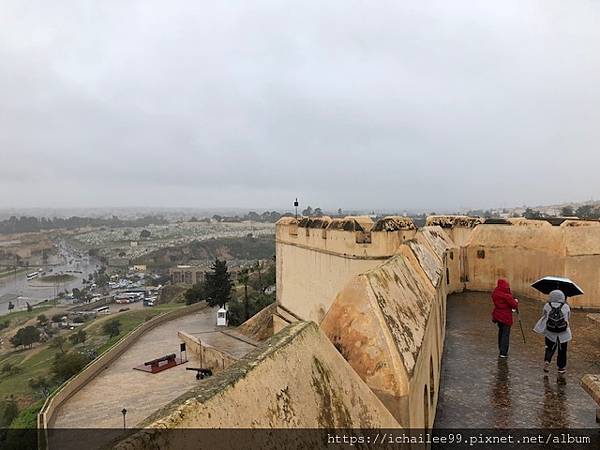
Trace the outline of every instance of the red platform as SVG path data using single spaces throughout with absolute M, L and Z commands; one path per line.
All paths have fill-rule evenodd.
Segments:
M 157 373 L 187 362 L 189 361 L 187 359 L 183 360 L 179 358 L 175 358 L 174 360 L 168 361 L 161 361 L 156 364 L 152 365 L 145 365 L 143 364 L 139 366 L 134 367 L 133 369 L 150 373 Z

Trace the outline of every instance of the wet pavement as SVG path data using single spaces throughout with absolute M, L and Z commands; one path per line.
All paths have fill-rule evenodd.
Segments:
M 600 428 L 595 419 L 596 404 L 580 385 L 580 378 L 587 373 L 600 373 L 600 327 L 582 311 L 572 311 L 571 323 L 574 339 L 569 343 L 567 373 L 563 375 L 557 375 L 555 354 L 549 375 L 543 372 L 544 338 L 531 330 L 541 314 L 543 304 L 539 301 L 520 299 L 521 318 L 526 340 L 524 345 L 516 316 L 511 332 L 509 359 L 498 359 L 497 328 L 491 321 L 492 301 L 489 293 L 464 293 L 448 297 L 446 341 L 443 356 L 440 393 L 435 426 L 439 428 L 550 428 L 554 427 L 575 428 Z

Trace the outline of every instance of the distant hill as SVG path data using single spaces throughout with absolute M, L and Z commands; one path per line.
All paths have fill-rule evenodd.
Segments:
M 193 242 L 176 246 L 159 249 L 136 259 L 134 264 L 144 264 L 152 268 L 165 268 L 180 264 L 185 264 L 191 261 L 211 261 L 216 258 L 228 260 L 244 260 L 271 259 L 275 254 L 275 241 L 274 234 L 256 237 L 224 238 L 216 238 Z

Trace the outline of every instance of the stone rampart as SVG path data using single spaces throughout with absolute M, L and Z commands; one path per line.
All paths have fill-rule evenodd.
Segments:
M 166 322 L 206 308 L 206 304 L 203 302 L 189 306 L 166 312 L 147 321 L 141 324 L 123 337 L 116 343 L 95 359 L 76 375 L 65 382 L 54 394 L 47 398 L 38 416 L 38 430 L 44 433 L 47 428 L 52 427 L 55 413 L 60 406 L 80 389 L 94 378 L 100 371 L 104 370 L 107 366 L 121 355 L 132 344 L 136 341 L 143 335 L 157 326 Z
M 199 367 L 211 369 L 215 373 L 222 371 L 237 361 L 237 358 L 202 341 L 197 337 L 183 331 L 179 331 L 178 334 L 179 339 L 186 344 L 186 351 L 193 355 L 200 365 Z
M 286 217 L 278 222 L 276 233 L 277 289 L 277 302 L 304 319 L 320 322 L 326 313 L 339 290 L 354 276 L 367 271 L 377 266 L 394 255 L 401 244 L 415 235 L 416 229 L 410 219 L 397 217 L 385 218 L 375 224 L 362 217 L 347 217 L 343 219 L 320 218 L 311 220 L 305 218 L 298 220 Z
M 355 277 L 341 290 L 321 324 L 322 329 L 353 368 L 378 397 L 403 427 L 420 428 L 433 426 L 437 402 L 440 367 L 444 335 L 446 299 L 447 292 L 451 289 L 449 275 L 451 266 L 458 278 L 458 259 L 449 259 L 449 253 L 456 250 L 439 227 L 426 227 L 418 232 L 414 238 L 398 248 L 398 254 L 379 266 Z
M 170 434 L 169 429 L 214 428 L 387 428 L 398 427 L 398 423 L 353 370 L 314 323 L 298 322 L 292 324 L 224 371 L 210 378 L 200 381 L 197 387 L 153 415 L 142 425 L 147 427 L 112 448 L 123 450 L 132 450 L 150 448 L 166 448 L 191 449 L 197 447 L 197 442 L 181 430 Z M 261 448 L 272 448 L 269 443 L 261 442 Z M 248 448 L 254 447 L 248 442 Z

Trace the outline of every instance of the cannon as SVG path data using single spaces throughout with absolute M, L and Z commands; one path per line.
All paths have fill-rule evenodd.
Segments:
M 186 368 L 186 370 L 191 370 L 196 371 L 196 379 L 199 380 L 209 377 L 213 375 L 213 373 L 211 369 L 203 368 Z
M 169 354 L 159 358 L 157 358 L 153 360 L 145 362 L 144 365 L 147 366 L 155 367 L 159 366 L 161 362 L 165 362 L 165 361 L 169 364 L 170 364 L 174 363 L 176 359 L 176 355 L 173 353 L 174 354 Z

